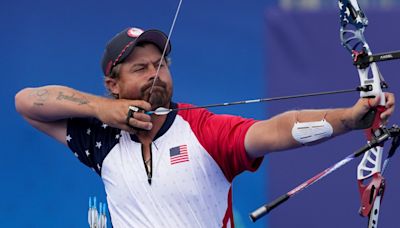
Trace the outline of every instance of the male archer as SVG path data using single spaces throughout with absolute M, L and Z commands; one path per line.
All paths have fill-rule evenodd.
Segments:
M 98 173 L 104 182 L 113 227 L 233 227 L 231 183 L 236 176 L 246 170 L 255 171 L 261 163 L 264 155 L 297 147 L 321 142 L 353 130 L 369 127 L 365 117 L 378 104 L 379 98 L 361 98 L 351 107 L 334 109 L 289 111 L 265 120 L 256 120 L 230 115 L 217 115 L 205 109 L 198 109 L 173 111 L 165 115 L 149 115 L 145 113 L 161 107 L 171 109 L 192 107 L 192 105 L 172 101 L 173 85 L 167 56 L 171 51 L 171 46 L 165 34 L 157 30 L 143 30 L 136 28 L 128 28 L 116 35 L 107 44 L 101 64 L 104 75 L 105 84 L 112 97 L 102 97 L 82 92 L 63 86 L 47 86 L 23 89 L 15 96 L 16 109 L 31 125 L 68 146 L 81 162 Z M 381 114 L 381 118 L 386 122 L 394 111 L 395 101 L 393 93 L 385 93 L 387 110 Z M 166 47 L 166 56 L 161 55 Z

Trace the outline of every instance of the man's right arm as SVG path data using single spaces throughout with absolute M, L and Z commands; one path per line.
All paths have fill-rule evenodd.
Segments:
M 110 126 L 129 131 L 133 130 L 125 123 L 129 105 L 137 106 L 145 110 L 150 110 L 150 106 L 146 101 L 118 99 L 118 100 L 93 95 L 85 93 L 63 86 L 45 86 L 37 88 L 26 88 L 17 93 L 15 100 L 16 109 L 31 125 L 61 142 L 66 145 L 66 135 L 67 119 L 77 117 L 93 117 L 98 119 Z M 150 117 L 142 113 L 137 113 L 135 119 L 131 120 L 130 125 L 145 129 L 151 127 Z

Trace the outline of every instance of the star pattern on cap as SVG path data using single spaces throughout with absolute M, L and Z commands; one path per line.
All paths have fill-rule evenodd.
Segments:
M 86 132 L 87 135 L 90 135 L 91 133 L 91 129 L 89 127 Z
M 105 130 L 108 126 L 107 124 L 103 123 L 102 126 Z
M 72 138 L 70 135 L 67 135 L 66 137 L 66 141 L 70 142 Z
M 101 141 L 97 142 L 96 141 L 96 146 L 94 147 L 98 147 L 96 148 L 100 149 L 102 145 Z

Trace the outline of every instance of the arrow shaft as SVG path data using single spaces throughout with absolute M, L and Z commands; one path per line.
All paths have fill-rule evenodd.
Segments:
M 162 115 L 168 114 L 169 112 L 176 111 L 180 111 L 196 109 L 207 108 L 219 107 L 246 104 L 265 102 L 269 102 L 274 101 L 292 99 L 310 97 L 337 94 L 356 92 L 361 90 L 363 90 L 358 87 L 355 89 L 338 90 L 332 91 L 319 92 L 311 93 L 294 95 L 282 96 L 267 98 L 263 98 L 247 100 L 220 103 L 204 105 L 200 106 L 181 108 L 172 109 L 157 111 L 158 110 L 150 111 L 146 112 L 146 114 L 151 115 L 151 114 Z

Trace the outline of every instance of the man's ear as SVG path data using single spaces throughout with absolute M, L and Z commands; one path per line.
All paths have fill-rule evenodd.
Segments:
M 119 89 L 119 84 L 117 82 L 118 79 L 107 77 L 106 76 L 104 82 L 106 87 L 110 92 L 111 93 L 114 95 L 118 95 L 119 93 L 120 87 Z

